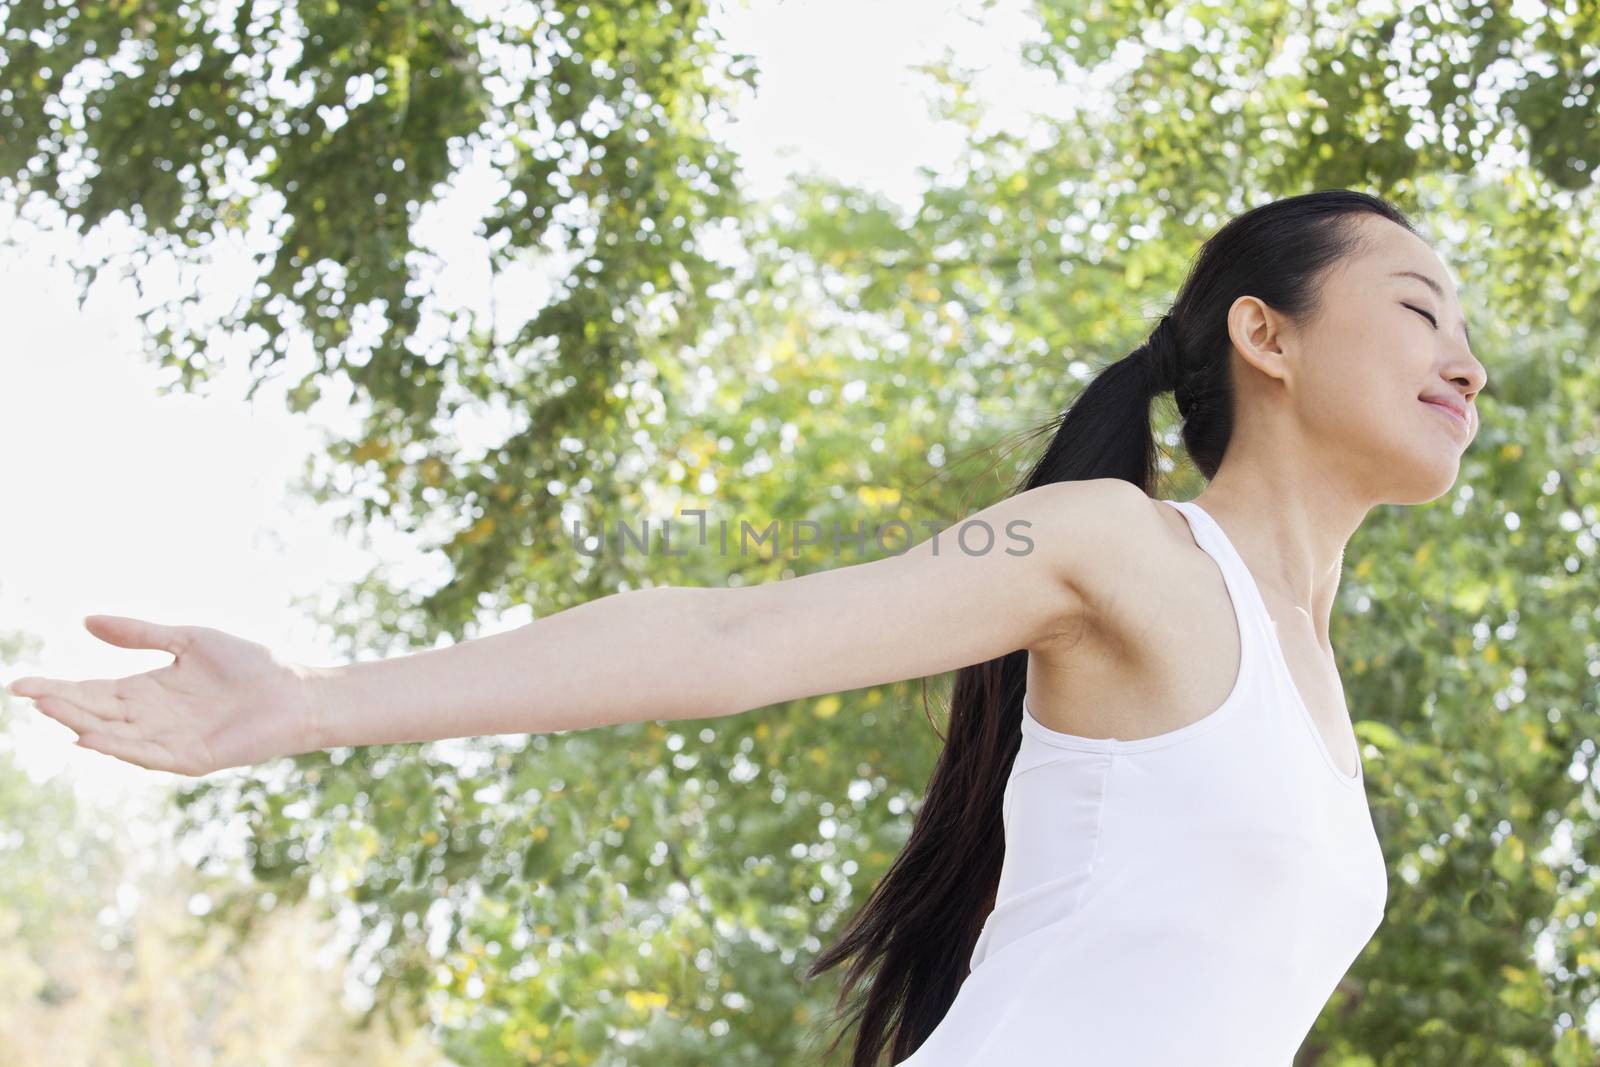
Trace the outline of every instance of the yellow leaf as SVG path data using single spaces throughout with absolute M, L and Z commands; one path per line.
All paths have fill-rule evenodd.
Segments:
M 484 516 L 461 534 L 459 539 L 469 544 L 478 544 L 495 532 L 496 524 L 492 516 Z
M 381 459 L 391 454 L 392 450 L 390 442 L 382 438 L 365 441 L 352 450 L 351 456 L 354 461 L 362 463 Z
M 627 990 L 623 996 L 630 1007 L 639 1012 L 646 1012 L 659 1007 L 664 1007 L 669 1003 L 668 998 L 664 993 L 656 992 L 647 992 L 639 990 Z
M 884 504 L 893 505 L 900 502 L 900 493 L 897 489 L 889 487 L 861 486 L 857 490 L 857 496 L 867 507 L 877 507 Z

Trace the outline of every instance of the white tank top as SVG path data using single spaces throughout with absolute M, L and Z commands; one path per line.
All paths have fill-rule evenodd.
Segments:
M 1221 705 L 1198 721 L 1159 735 L 1131 740 L 1083 737 L 1048 729 L 1033 716 L 1024 694 L 1022 739 L 1003 797 L 1005 856 L 997 897 L 970 958 L 971 969 L 947 1015 L 903 1067 L 1288 1067 L 1334 989 L 1384 918 L 1388 874 L 1367 804 L 1359 752 L 1354 776 L 1340 770 L 1297 690 L 1257 584 L 1218 523 L 1194 501 L 1163 501 L 1185 514 L 1198 545 L 1219 565 L 1232 602 L 1242 650 L 1233 690 Z

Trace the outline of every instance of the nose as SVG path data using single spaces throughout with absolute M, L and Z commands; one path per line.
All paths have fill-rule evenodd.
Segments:
M 1486 369 L 1467 347 L 1464 343 L 1447 369 L 1447 378 L 1458 387 L 1465 386 L 1464 399 L 1470 402 L 1487 386 L 1488 378 Z

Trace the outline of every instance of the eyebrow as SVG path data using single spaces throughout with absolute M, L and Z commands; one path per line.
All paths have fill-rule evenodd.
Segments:
M 1428 287 L 1438 299 L 1444 300 L 1444 291 L 1441 285 L 1431 277 L 1416 271 L 1409 270 L 1391 271 L 1391 277 L 1409 277 L 1420 281 Z M 1462 328 L 1463 334 L 1466 339 L 1470 350 L 1471 346 L 1470 333 L 1466 324 L 1463 319 Z

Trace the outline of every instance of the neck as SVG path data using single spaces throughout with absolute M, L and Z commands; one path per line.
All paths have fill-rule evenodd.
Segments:
M 1329 623 L 1340 580 L 1345 546 L 1368 509 L 1322 492 L 1322 487 L 1307 488 L 1304 480 L 1280 485 L 1251 476 L 1247 479 L 1222 468 L 1195 501 L 1220 524 L 1248 566 L 1263 594 L 1303 614 L 1324 647 L 1329 648 Z

